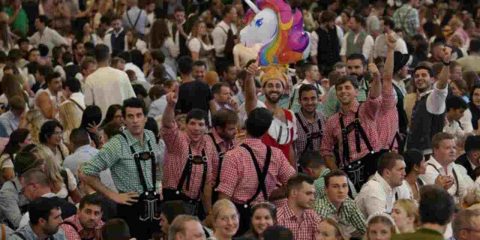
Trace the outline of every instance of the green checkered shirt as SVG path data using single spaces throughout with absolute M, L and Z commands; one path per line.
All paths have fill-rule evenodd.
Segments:
M 85 164 L 82 169 L 85 175 L 98 176 L 100 172 L 108 168 L 110 168 L 113 181 L 119 192 L 136 192 L 140 194 L 143 193 L 143 189 L 133 156 L 130 149 L 130 145 L 132 145 L 136 153 L 144 152 L 149 150 L 147 142 L 150 142 L 153 152 L 157 154 L 162 151 L 160 147 L 156 142 L 154 135 L 151 131 L 145 129 L 144 136 L 144 142 L 143 147 L 139 141 L 132 136 L 128 130 L 123 132 L 126 136 L 128 140 L 128 144 L 120 133 L 116 135 L 109 140 L 98 153 L 98 154 Z M 154 190 L 155 183 L 152 183 L 152 177 L 151 160 L 146 161 L 140 161 L 148 190 Z
M 327 196 L 325 196 L 317 200 L 314 207 L 316 212 L 323 218 L 332 218 L 338 221 L 340 225 L 347 226 L 352 226 L 355 230 L 351 232 L 357 232 L 363 235 L 366 231 L 366 222 L 363 215 L 352 199 L 348 198 L 346 199 L 338 210 L 329 200 Z

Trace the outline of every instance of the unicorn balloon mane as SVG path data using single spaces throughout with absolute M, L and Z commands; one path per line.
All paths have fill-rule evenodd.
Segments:
M 308 33 L 303 30 L 303 19 L 301 11 L 296 10 L 292 13 L 291 7 L 283 0 L 257 0 L 256 5 L 250 0 L 245 0 L 250 8 L 246 15 L 245 20 L 248 24 L 240 31 L 240 41 L 247 46 L 251 46 L 258 43 L 262 45 L 259 54 L 259 65 L 264 66 L 271 64 L 286 64 L 293 63 L 306 58 L 310 51 L 310 38 Z

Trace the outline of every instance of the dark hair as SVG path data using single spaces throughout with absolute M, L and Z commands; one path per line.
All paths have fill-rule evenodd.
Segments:
M 70 141 L 74 146 L 78 147 L 86 145 L 90 143 L 89 134 L 87 130 L 83 128 L 76 128 L 72 130 L 70 136 L 69 135 Z
M 356 90 L 357 88 L 358 90 L 359 85 L 356 77 L 354 76 L 346 75 L 338 78 L 335 85 L 335 89 L 339 86 L 348 82 L 350 82 Z
M 277 210 L 275 205 L 269 202 L 259 202 L 261 203 L 254 204 L 251 209 L 251 214 L 252 220 L 254 215 L 254 214 L 257 210 L 262 209 L 266 209 L 270 214 L 272 218 L 274 225 L 278 224 L 277 223 Z M 251 226 L 250 228 L 252 232 L 252 233 L 255 237 L 259 237 L 259 234 L 257 233 L 252 229 L 255 229 Z
M 155 49 L 157 50 L 152 50 L 151 52 L 151 56 L 153 60 L 157 60 L 158 62 L 163 64 L 165 60 L 165 55 L 160 51 L 162 50 Z
M 298 94 L 298 99 L 300 100 L 302 96 L 303 93 L 306 92 L 311 91 L 315 91 L 315 92 L 318 98 L 318 90 L 314 85 L 310 84 L 302 84 L 299 89 Z
M 5 153 L 13 155 L 13 154 L 17 153 L 20 149 L 20 144 L 24 142 L 30 133 L 31 132 L 27 129 L 23 128 L 19 128 L 15 130 L 10 134 L 9 140 L 4 149 L 2 154 Z
M 366 24 L 366 22 L 364 17 L 359 14 L 356 14 L 352 16 L 358 24 L 359 23 L 363 28 Z
M 221 109 L 217 111 L 212 115 L 212 127 L 216 127 L 225 128 L 227 124 L 237 124 L 239 120 L 237 113 L 231 110 L 227 109 Z
M 457 109 L 464 109 L 464 110 L 468 108 L 468 106 L 464 99 L 463 98 L 458 96 L 450 96 L 446 101 L 446 109 L 447 113 L 450 109 L 456 110 Z
M 165 216 L 166 217 L 169 224 L 171 224 L 173 221 L 178 215 L 187 214 L 187 210 L 186 210 L 182 200 L 175 200 L 173 201 L 167 201 L 162 204 L 161 211 Z
M 143 86 L 144 85 L 138 84 L 133 84 L 132 87 L 136 96 L 140 96 L 139 95 L 144 97 L 144 98 L 148 97 L 148 94 L 146 90 Z M 128 71 L 130 71 L 129 69 Z
M 55 133 L 55 129 L 58 127 L 59 128 L 63 131 L 63 126 L 56 120 L 50 120 L 46 122 L 41 126 L 41 127 L 39 135 L 39 139 L 40 143 L 42 143 L 46 144 L 48 139 L 49 138 Z
M 35 18 L 37 19 L 42 23 L 46 25 L 48 25 L 48 19 L 46 15 L 40 15 Z
M 223 8 L 222 12 L 222 16 L 225 16 L 230 13 L 230 12 L 234 7 L 234 6 L 230 4 L 226 4 Z
M 364 67 L 367 63 L 367 61 L 364 55 L 360 53 L 354 53 L 347 56 L 347 62 L 353 60 L 361 60 L 363 66 L 364 64 Z
M 49 72 L 45 79 L 47 85 L 50 84 L 52 80 L 57 78 L 61 78 L 61 77 L 60 73 L 56 72 Z
M 207 65 L 205 61 L 201 60 L 197 60 L 193 62 L 193 67 L 203 67 L 207 68 Z
M 178 71 L 182 74 L 186 74 L 184 75 L 190 74 L 192 73 L 193 65 L 193 61 L 191 57 L 186 55 L 187 56 L 182 56 L 177 60 L 178 66 Z
M 305 174 L 299 173 L 289 178 L 287 182 L 287 191 L 289 196 L 291 192 L 293 189 L 297 189 L 304 183 L 302 182 L 307 182 L 308 184 L 312 184 L 314 183 L 314 179 L 307 175 Z
M 470 40 L 469 51 L 470 55 L 471 53 L 475 53 L 480 52 L 480 39 L 478 38 L 473 38 Z
M 69 78 L 63 83 L 63 87 L 65 88 L 68 87 L 68 88 L 72 93 L 76 93 L 81 91 L 81 84 L 79 80 L 75 78 Z
M 427 70 L 429 74 L 430 77 L 434 76 L 434 74 L 432 68 L 428 66 L 425 64 L 420 64 L 415 67 L 413 72 L 415 76 L 415 73 L 419 70 Z
M 403 156 L 397 153 L 393 152 L 389 152 L 382 154 L 378 160 L 377 166 L 377 170 L 380 175 L 382 175 L 385 170 L 391 170 L 395 165 L 397 160 L 399 160 L 403 161 Z
M 328 187 L 330 180 L 330 178 L 335 177 L 339 177 L 343 176 L 347 178 L 347 183 L 348 181 L 348 176 L 344 171 L 337 169 L 335 169 L 330 172 L 324 177 L 325 187 Z
M 253 137 L 258 138 L 264 135 L 268 130 L 273 120 L 273 114 L 268 110 L 264 108 L 256 108 L 249 113 L 245 124 L 247 133 Z
M 43 44 L 39 44 L 37 48 L 38 48 L 40 55 L 40 56 L 44 57 L 48 56 L 50 50 L 47 45 Z
M 294 240 L 294 238 L 293 234 L 291 230 L 285 227 L 277 225 L 273 225 L 275 226 L 270 226 L 266 228 L 263 234 L 264 240 Z
M 118 104 L 113 104 L 109 106 L 106 113 L 105 118 L 103 121 L 102 125 L 105 125 L 109 123 L 114 119 L 115 115 L 115 114 L 118 110 L 122 111 L 122 106 Z M 123 112 L 122 115 L 123 117 Z
M 215 84 L 214 84 L 211 89 L 212 94 L 219 94 L 221 92 L 221 88 L 224 87 L 230 88 L 230 86 L 225 82 L 219 82 Z
M 144 102 L 138 98 L 133 97 L 123 101 L 122 111 L 122 115 L 125 119 L 126 115 L 126 109 L 129 108 L 141 108 L 144 115 L 146 116 L 147 114 L 147 110 Z
M 420 221 L 423 223 L 430 223 L 442 225 L 445 225 L 449 223 L 453 215 L 455 207 L 454 199 L 447 191 L 442 188 L 435 185 L 425 185 L 420 190 L 420 198 L 419 207 Z
M 124 51 L 122 52 L 116 56 L 122 59 L 127 63 L 133 62 L 132 61 L 132 57 L 130 52 L 128 51 Z
M 102 239 L 105 240 L 126 240 L 130 239 L 130 230 L 128 225 L 126 221 L 120 218 L 115 218 L 107 221 L 103 226 L 101 230 L 102 234 Z
M 396 29 L 395 28 L 395 22 L 391 19 L 393 18 L 388 17 L 384 17 L 383 22 L 384 20 L 384 25 L 389 27 L 392 30 Z
M 155 119 L 151 117 L 147 117 L 147 120 L 145 124 L 144 129 L 152 131 L 156 139 L 158 141 L 159 129 L 158 125 Z
M 298 161 L 300 166 L 302 169 L 309 168 L 320 168 L 318 167 L 323 166 L 326 164 L 319 151 L 306 151 L 300 156 Z
M 101 110 L 98 106 L 94 105 L 89 105 L 91 106 L 87 106 L 84 111 L 82 117 L 80 127 L 83 128 L 87 129 L 89 126 L 89 124 L 98 124 L 100 123 L 102 118 L 102 114 Z
M 115 122 L 109 122 L 102 126 L 103 132 L 107 135 L 108 139 L 109 139 L 122 131 L 120 130 L 121 126 L 121 125 Z
M 28 211 L 31 225 L 39 224 L 38 223 L 40 219 L 45 219 L 43 220 L 48 221 L 51 213 L 51 210 L 56 209 L 60 209 L 60 203 L 57 198 L 51 198 L 41 197 L 37 199 L 36 199 L 29 203 L 28 207 Z
M 110 52 L 109 47 L 103 44 L 97 44 L 95 47 L 95 57 L 97 61 L 98 62 L 102 62 L 107 61 L 110 57 Z
M 337 16 L 335 12 L 328 10 L 323 11 L 320 15 L 320 23 L 327 23 L 331 21 L 334 21 L 336 17 Z
M 186 123 L 187 123 L 192 119 L 201 120 L 205 120 L 203 121 L 207 122 L 207 114 L 204 110 L 196 108 L 195 108 L 191 110 L 187 113 L 186 119 Z
M 415 166 L 419 166 L 422 161 L 424 158 L 423 153 L 416 149 L 409 149 L 403 153 L 403 155 L 406 166 L 405 170 L 407 175 L 413 170 Z
M 62 58 L 63 63 L 66 64 L 70 62 L 73 62 L 73 57 L 72 53 L 67 51 L 68 52 L 63 53 Z
M 86 205 L 94 205 L 102 207 L 103 201 L 101 197 L 98 193 L 94 193 L 94 194 L 85 195 L 80 201 L 79 208 L 81 211 L 85 206 Z

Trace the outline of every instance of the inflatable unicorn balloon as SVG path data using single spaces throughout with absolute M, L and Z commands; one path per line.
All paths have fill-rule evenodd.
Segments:
M 240 41 L 248 47 L 258 43 L 262 45 L 259 54 L 259 65 L 264 66 L 271 64 L 285 64 L 294 63 L 308 57 L 310 50 L 310 37 L 308 33 L 303 30 L 303 19 L 301 11 L 296 10 L 292 13 L 291 7 L 283 0 L 256 0 L 257 6 L 250 0 L 245 0 L 250 9 L 247 13 L 245 19 L 247 25 L 240 32 Z

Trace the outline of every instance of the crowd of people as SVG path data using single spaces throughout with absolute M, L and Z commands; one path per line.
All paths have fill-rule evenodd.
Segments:
M 309 33 L 309 49 L 304 60 L 288 65 L 271 64 L 261 67 L 257 56 L 265 46 L 241 42 L 240 30 L 249 25 L 263 25 L 262 19 L 250 22 L 251 1 L 232 0 L 2 0 L 0 8 L 0 240 L 162 239 L 175 240 L 207 239 L 384 240 L 480 240 L 480 1 L 437 0 L 319 0 L 290 0 L 286 3 L 302 12 L 304 30 Z M 284 0 L 258 0 L 252 3 L 264 7 L 283 4 Z

